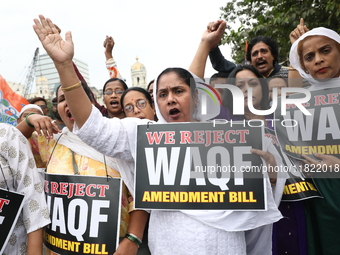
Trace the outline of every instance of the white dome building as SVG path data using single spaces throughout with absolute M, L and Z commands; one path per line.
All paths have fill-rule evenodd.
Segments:
M 131 70 L 132 86 L 136 86 L 141 87 L 145 89 L 147 88 L 147 73 L 146 69 L 144 65 L 138 61 L 138 57 L 136 57 L 136 62 L 131 66 Z

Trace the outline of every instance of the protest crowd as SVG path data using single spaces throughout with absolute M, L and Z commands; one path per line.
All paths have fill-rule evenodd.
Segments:
M 226 22 L 219 20 L 209 23 L 203 33 L 196 52 L 189 68 L 171 67 L 164 70 L 149 83 L 147 90 L 139 87 L 130 87 L 119 76 L 117 65 L 112 55 L 115 40 L 110 36 L 105 37 L 104 44 L 108 79 L 103 86 L 104 105 L 99 104 L 73 61 L 74 47 L 70 31 L 62 38 L 60 28 L 41 14 L 34 22 L 33 29 L 58 71 L 61 85 L 56 89 L 51 110 L 44 98 L 34 98 L 21 108 L 15 127 L 6 123 L 0 123 L 0 193 L 0 237 L 0 254 L 7 255 L 73 254 L 158 255 L 162 254 L 271 255 L 291 254 L 298 255 L 325 255 L 340 254 L 339 230 L 340 226 L 340 129 L 339 121 L 340 43 L 340 35 L 334 31 L 323 27 L 307 28 L 303 19 L 292 25 L 292 31 L 287 37 L 291 43 L 288 68 L 279 64 L 279 50 L 274 38 L 258 35 L 250 40 L 246 54 L 248 64 L 238 65 L 224 58 L 218 46 L 226 28 Z M 204 78 L 208 57 L 216 73 L 206 82 Z M 204 113 L 200 110 L 205 107 L 209 109 Z M 307 115 L 303 108 L 312 114 Z

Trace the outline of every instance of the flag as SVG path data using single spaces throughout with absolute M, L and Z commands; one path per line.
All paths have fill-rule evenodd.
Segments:
M 13 91 L 9 86 L 4 78 L 0 75 L 0 122 L 3 123 L 8 123 L 15 126 L 17 125 L 16 121 L 18 117 L 18 115 L 20 111 L 24 105 L 29 104 L 27 100 Z

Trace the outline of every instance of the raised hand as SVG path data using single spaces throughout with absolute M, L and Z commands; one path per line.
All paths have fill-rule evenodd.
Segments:
M 105 49 L 104 52 L 104 53 L 106 57 L 106 61 L 107 60 L 113 57 L 112 55 L 112 51 L 115 44 L 115 43 L 112 37 L 110 36 L 106 36 L 106 40 L 105 38 L 104 43 L 103 45 Z
M 58 28 L 54 25 L 50 19 L 45 19 L 44 15 L 39 15 L 39 20 L 34 18 L 34 23 L 33 28 L 38 37 L 47 53 L 51 58 L 55 64 L 62 64 L 72 60 L 74 53 L 74 47 L 70 31 L 66 32 L 65 37 L 65 42 L 62 38 L 59 33 Z
M 211 50 L 217 47 L 224 33 L 226 26 L 226 22 L 221 20 L 219 20 L 217 21 L 208 23 L 206 31 L 203 34 L 201 40 L 209 45 L 210 50 Z
M 309 31 L 309 30 L 304 23 L 304 19 L 302 18 L 301 17 L 300 22 L 294 30 L 290 33 L 289 37 L 292 44 L 297 40 L 300 36 Z

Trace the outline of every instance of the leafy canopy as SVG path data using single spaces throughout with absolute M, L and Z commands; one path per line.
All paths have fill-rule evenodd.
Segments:
M 339 33 L 340 31 L 340 5 L 338 0 L 280 0 L 229 0 L 225 7 L 221 7 L 221 18 L 227 22 L 227 28 L 220 44 L 230 44 L 232 48 L 232 57 L 235 63 L 243 63 L 245 59 L 245 47 L 246 41 L 250 41 L 254 37 L 260 35 L 271 37 L 277 42 L 279 49 L 279 61 L 287 63 L 289 52 L 291 45 L 289 38 L 290 32 L 295 29 L 299 22 L 300 18 L 304 18 L 305 24 L 309 29 L 322 26 L 332 29 Z M 236 29 L 232 29 L 235 25 L 239 27 Z

